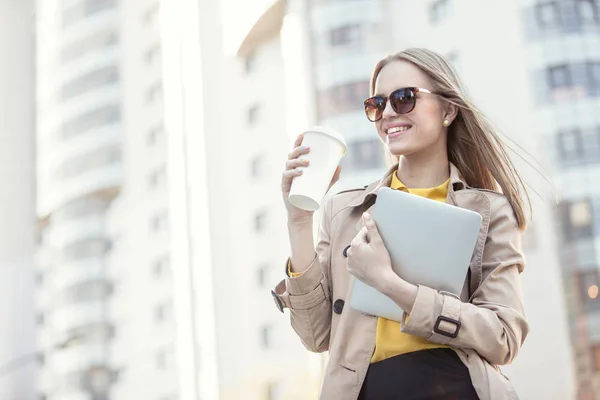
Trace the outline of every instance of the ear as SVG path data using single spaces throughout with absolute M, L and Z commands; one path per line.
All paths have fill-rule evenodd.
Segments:
M 452 123 L 455 119 L 458 113 L 458 108 L 456 105 L 446 102 L 444 109 L 444 111 L 443 120 L 447 120 L 450 124 L 449 125 L 453 124 Z

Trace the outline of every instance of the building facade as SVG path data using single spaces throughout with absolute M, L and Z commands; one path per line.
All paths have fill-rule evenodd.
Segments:
M 119 64 L 121 40 L 119 33 L 120 11 L 118 1 L 55 1 L 37 2 L 37 74 L 37 210 L 40 240 L 37 253 L 39 273 L 43 278 L 36 291 L 39 317 L 38 340 L 40 348 L 48 348 L 40 368 L 40 392 L 47 399 L 108 399 L 111 385 L 116 377 L 110 366 L 110 343 L 115 334 L 115 328 L 110 318 L 108 300 L 115 287 L 108 274 L 108 256 L 113 242 L 107 230 L 107 211 L 122 187 L 124 166 L 122 147 L 124 135 L 122 113 L 122 90 Z M 58 347 L 53 347 L 57 343 L 66 343 Z
M 600 37 L 600 4 L 596 1 L 564 1 L 544 2 L 522 1 L 522 14 L 527 53 L 527 69 L 534 94 L 535 107 L 531 126 L 539 147 L 546 156 L 560 200 L 553 213 L 556 251 L 559 260 L 568 318 L 568 326 L 572 348 L 576 381 L 575 386 L 577 399 L 600 399 L 600 300 L 598 296 L 600 257 L 600 201 L 600 186 L 598 182 L 600 175 Z

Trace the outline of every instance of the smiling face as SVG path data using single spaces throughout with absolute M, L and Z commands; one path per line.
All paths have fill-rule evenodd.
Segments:
M 387 146 L 388 150 L 392 155 L 401 156 L 418 156 L 442 154 L 446 152 L 446 133 L 447 129 L 443 124 L 444 119 L 452 121 L 440 98 L 434 94 L 422 93 L 417 93 L 416 105 L 413 110 L 406 114 L 397 114 L 392 108 L 388 100 L 381 119 L 375 123 L 377 131 L 381 139 Z M 407 87 L 417 87 L 434 91 L 432 85 L 427 75 L 415 65 L 407 61 L 395 60 L 384 66 L 377 77 L 375 84 L 375 95 L 389 96 L 395 90 Z

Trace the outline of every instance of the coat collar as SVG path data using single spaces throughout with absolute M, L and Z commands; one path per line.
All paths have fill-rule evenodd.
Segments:
M 362 195 L 354 199 L 349 205 L 352 207 L 358 207 L 370 201 L 377 196 L 377 192 L 383 187 L 389 187 L 392 179 L 392 176 L 398 168 L 398 163 L 397 163 L 388 170 L 380 181 L 373 182 L 366 187 Z M 448 193 L 449 198 L 454 204 L 454 192 L 469 187 L 458 169 L 454 164 L 450 163 L 450 185 Z

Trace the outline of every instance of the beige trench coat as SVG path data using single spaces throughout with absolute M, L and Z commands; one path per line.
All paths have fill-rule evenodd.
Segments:
M 508 364 L 515 358 L 529 331 L 529 327 L 524 314 L 520 275 L 524 268 L 524 258 L 519 249 L 520 233 L 513 211 L 506 197 L 498 193 L 468 187 L 458 170 L 451 164 L 451 177 L 447 203 L 477 212 L 482 216 L 482 225 L 470 265 L 466 283 L 460 297 L 440 292 L 424 286 L 420 286 L 408 323 L 400 325 L 403 332 L 423 337 L 432 342 L 451 346 L 468 368 L 474 388 L 481 400 L 519 399 L 509 380 L 501 374 L 498 366 Z M 325 204 L 314 261 L 302 275 L 295 278 L 287 277 L 278 284 L 272 293 L 277 307 L 283 312 L 284 307 L 290 309 L 291 325 L 307 349 L 314 352 L 329 351 L 330 357 L 322 385 L 320 400 L 357 400 L 374 350 L 377 318 L 352 309 L 348 303 L 349 289 L 354 278 L 347 272 L 344 250 L 358 233 L 362 213 L 373 205 L 379 188 L 389 185 L 397 166 L 393 166 L 381 180 L 359 190 L 346 191 L 331 197 Z

